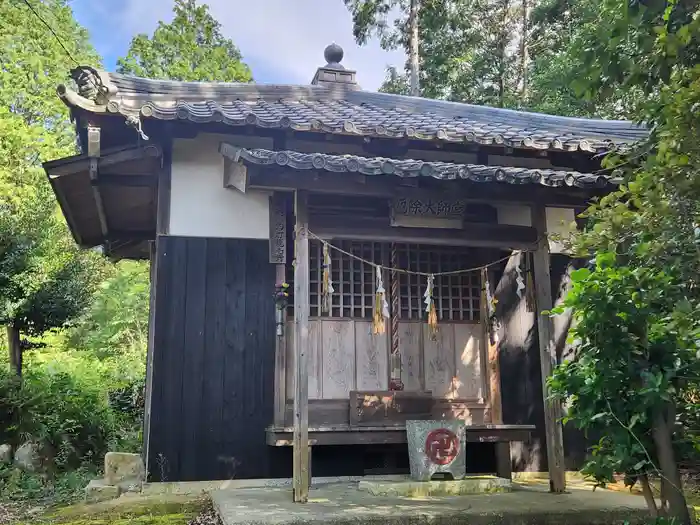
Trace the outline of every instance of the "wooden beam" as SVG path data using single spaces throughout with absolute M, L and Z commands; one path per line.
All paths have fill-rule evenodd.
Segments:
M 156 175 L 139 175 L 105 174 L 100 174 L 98 179 L 90 182 L 94 185 L 100 186 L 145 187 L 156 187 L 158 181 Z
M 160 147 L 154 144 L 150 144 L 145 146 L 133 148 L 121 149 L 110 153 L 110 150 L 103 150 L 99 161 L 99 168 L 103 168 L 124 162 L 128 162 L 148 158 L 156 158 L 162 155 Z M 84 155 L 82 155 L 45 163 L 44 167 L 50 177 L 58 177 L 89 170 L 91 158 Z
M 162 148 L 161 165 L 157 178 L 156 209 L 156 229 L 159 234 L 169 234 L 171 194 L 172 178 L 171 174 L 172 162 L 172 147 L 173 141 L 168 136 Z
M 92 186 L 92 190 L 94 201 L 97 211 L 101 233 L 104 238 L 107 238 L 108 234 L 108 228 L 106 216 L 104 209 L 104 203 L 98 185 L 99 185 L 98 164 L 98 158 L 89 158 L 89 175 Z
M 532 214 L 532 223 L 539 235 L 539 241 L 533 255 L 537 323 L 543 397 L 547 452 L 550 483 L 550 492 L 561 493 L 565 491 L 566 486 L 563 441 L 563 433 L 561 421 L 562 413 L 560 403 L 550 398 L 547 381 L 557 363 L 556 346 L 551 316 L 541 314 L 546 310 L 550 310 L 553 306 L 550 271 L 550 259 L 547 235 L 545 206 L 533 206 L 531 210 Z
M 154 322 L 155 320 L 156 296 L 159 261 L 158 252 L 158 239 L 149 242 L 150 261 L 149 270 L 149 305 L 148 328 L 147 351 L 146 374 L 144 401 L 143 446 L 143 456 L 145 465 L 149 465 L 149 451 L 151 419 L 151 409 L 153 393 L 153 355 L 155 347 L 155 329 Z
M 364 225 L 360 223 L 349 225 L 334 224 L 329 218 L 323 221 L 313 222 L 309 226 L 312 233 L 326 239 L 340 239 L 369 240 L 377 242 L 399 242 L 437 245 L 524 249 L 533 249 L 537 238 L 535 229 L 530 227 L 494 224 L 467 224 L 463 230 L 452 230 L 428 228 L 410 228 L 383 226 Z
M 308 194 L 304 191 L 295 191 L 295 213 L 296 217 L 295 240 L 295 263 L 294 308 L 295 319 L 294 352 L 295 361 L 293 455 L 293 498 L 295 502 L 307 503 L 310 484 L 310 464 L 308 426 L 308 367 L 310 296 L 310 287 L 308 223 Z
M 247 169 L 247 188 L 267 190 L 292 191 L 299 189 L 307 190 L 316 193 L 341 194 L 392 198 L 399 192 L 407 197 L 413 195 L 424 198 L 444 198 L 447 192 L 451 197 L 464 200 L 468 202 L 514 204 L 524 205 L 536 203 L 554 207 L 571 207 L 582 206 L 586 207 L 592 197 L 605 194 L 594 189 L 590 191 L 574 187 L 551 188 L 533 184 L 525 185 L 516 185 L 504 183 L 477 183 L 464 180 L 441 181 L 427 180 L 433 186 L 438 185 L 442 188 L 410 188 L 401 184 L 407 180 L 394 176 L 360 176 L 348 173 L 338 174 L 321 171 L 301 172 L 287 167 L 250 165 Z
M 156 237 L 156 232 L 152 230 L 119 230 L 111 229 L 106 237 L 106 240 L 111 241 L 123 241 L 127 240 L 132 241 L 153 241 Z

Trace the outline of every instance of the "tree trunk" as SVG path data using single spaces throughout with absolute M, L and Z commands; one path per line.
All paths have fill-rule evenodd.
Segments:
M 420 71 L 419 56 L 419 20 L 420 0 L 410 0 L 409 27 L 410 34 L 409 41 L 409 53 L 410 75 L 410 96 L 420 96 L 420 84 L 419 75 Z
M 508 27 L 510 4 L 509 0 L 503 0 L 501 5 L 502 9 L 500 24 L 498 32 L 498 78 L 497 82 L 498 86 L 498 107 L 504 107 L 505 103 L 506 87 L 506 75 L 507 69 L 506 65 L 507 53 L 507 48 L 510 34 Z
M 22 374 L 22 350 L 19 329 L 13 324 L 9 324 L 6 326 L 8 345 L 10 366 L 19 378 Z
M 652 517 L 657 518 L 659 514 L 658 508 L 655 501 L 648 478 L 649 477 L 645 474 L 639 477 L 643 495 L 648 507 Z
M 520 45 L 520 98 L 521 104 L 524 104 L 527 98 L 528 88 L 529 47 L 528 45 L 529 41 L 529 25 L 530 5 L 529 0 L 522 0 L 521 12 L 522 20 L 521 18 L 522 30 Z
M 653 417 L 652 435 L 656 449 L 661 474 L 665 479 L 667 491 L 665 495 L 668 499 L 670 517 L 676 518 L 681 525 L 690 525 L 691 521 L 686 502 L 682 489 L 680 474 L 674 455 L 672 440 L 672 432 L 674 421 L 668 419 L 674 412 L 672 405 L 667 405 L 667 410 L 655 410 Z

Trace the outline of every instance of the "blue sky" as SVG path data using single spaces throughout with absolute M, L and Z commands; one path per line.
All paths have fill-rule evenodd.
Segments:
M 334 40 L 345 49 L 344 66 L 358 71 L 358 81 L 364 89 L 376 90 L 382 82 L 386 65 L 403 66 L 404 60 L 403 53 L 383 51 L 376 41 L 362 47 L 356 45 L 352 35 L 352 19 L 342 0 L 208 0 L 211 11 L 221 24 L 224 35 L 232 39 L 240 49 L 257 82 L 270 83 L 309 83 L 319 65 L 323 65 L 323 48 Z M 126 53 L 132 36 L 143 32 L 151 34 L 159 20 L 171 21 L 173 0 L 72 0 L 71 4 L 78 21 L 89 30 L 94 45 L 103 58 L 107 70 L 113 70 L 118 57 Z

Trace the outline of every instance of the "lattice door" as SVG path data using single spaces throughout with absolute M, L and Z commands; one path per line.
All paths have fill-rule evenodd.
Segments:
M 371 319 L 376 288 L 374 267 L 331 248 L 331 277 L 334 289 L 329 311 L 322 312 L 322 272 L 323 248 L 321 242 L 311 240 L 310 245 L 310 317 Z M 439 321 L 465 321 L 478 322 L 480 315 L 480 272 L 435 277 L 434 295 Z M 398 267 L 428 273 L 450 271 L 478 265 L 475 249 L 459 247 L 438 246 L 397 243 Z M 425 318 L 423 294 L 426 286 L 426 277 L 399 273 L 399 319 L 404 320 L 420 320 Z M 365 260 L 389 266 L 391 249 L 391 243 L 338 240 L 333 242 L 334 246 Z M 388 297 L 390 289 L 390 272 L 384 269 L 383 278 Z M 288 282 L 293 283 L 293 269 L 290 265 L 288 273 Z

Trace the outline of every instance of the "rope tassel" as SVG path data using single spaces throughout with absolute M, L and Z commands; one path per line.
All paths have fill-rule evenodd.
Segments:
M 425 310 L 428 315 L 428 326 L 430 327 L 432 336 L 437 335 L 438 327 L 438 322 L 435 304 L 433 296 L 434 286 L 434 274 L 429 274 L 427 280 L 427 284 L 424 296 L 424 302 L 426 306 Z
M 323 258 L 322 291 L 322 312 L 330 312 L 330 297 L 334 290 L 330 276 L 331 274 L 331 265 L 330 252 L 328 243 L 323 243 Z
M 388 303 L 386 299 L 386 293 L 383 282 L 381 268 L 379 265 L 375 265 L 376 271 L 376 288 L 374 309 L 373 318 L 373 334 L 384 334 L 386 329 L 385 320 L 390 317 Z
M 520 263 L 515 266 L 516 278 L 516 286 L 517 284 L 516 293 L 518 298 L 522 300 L 523 293 L 526 289 L 526 285 L 525 280 L 522 274 L 521 264 Z

